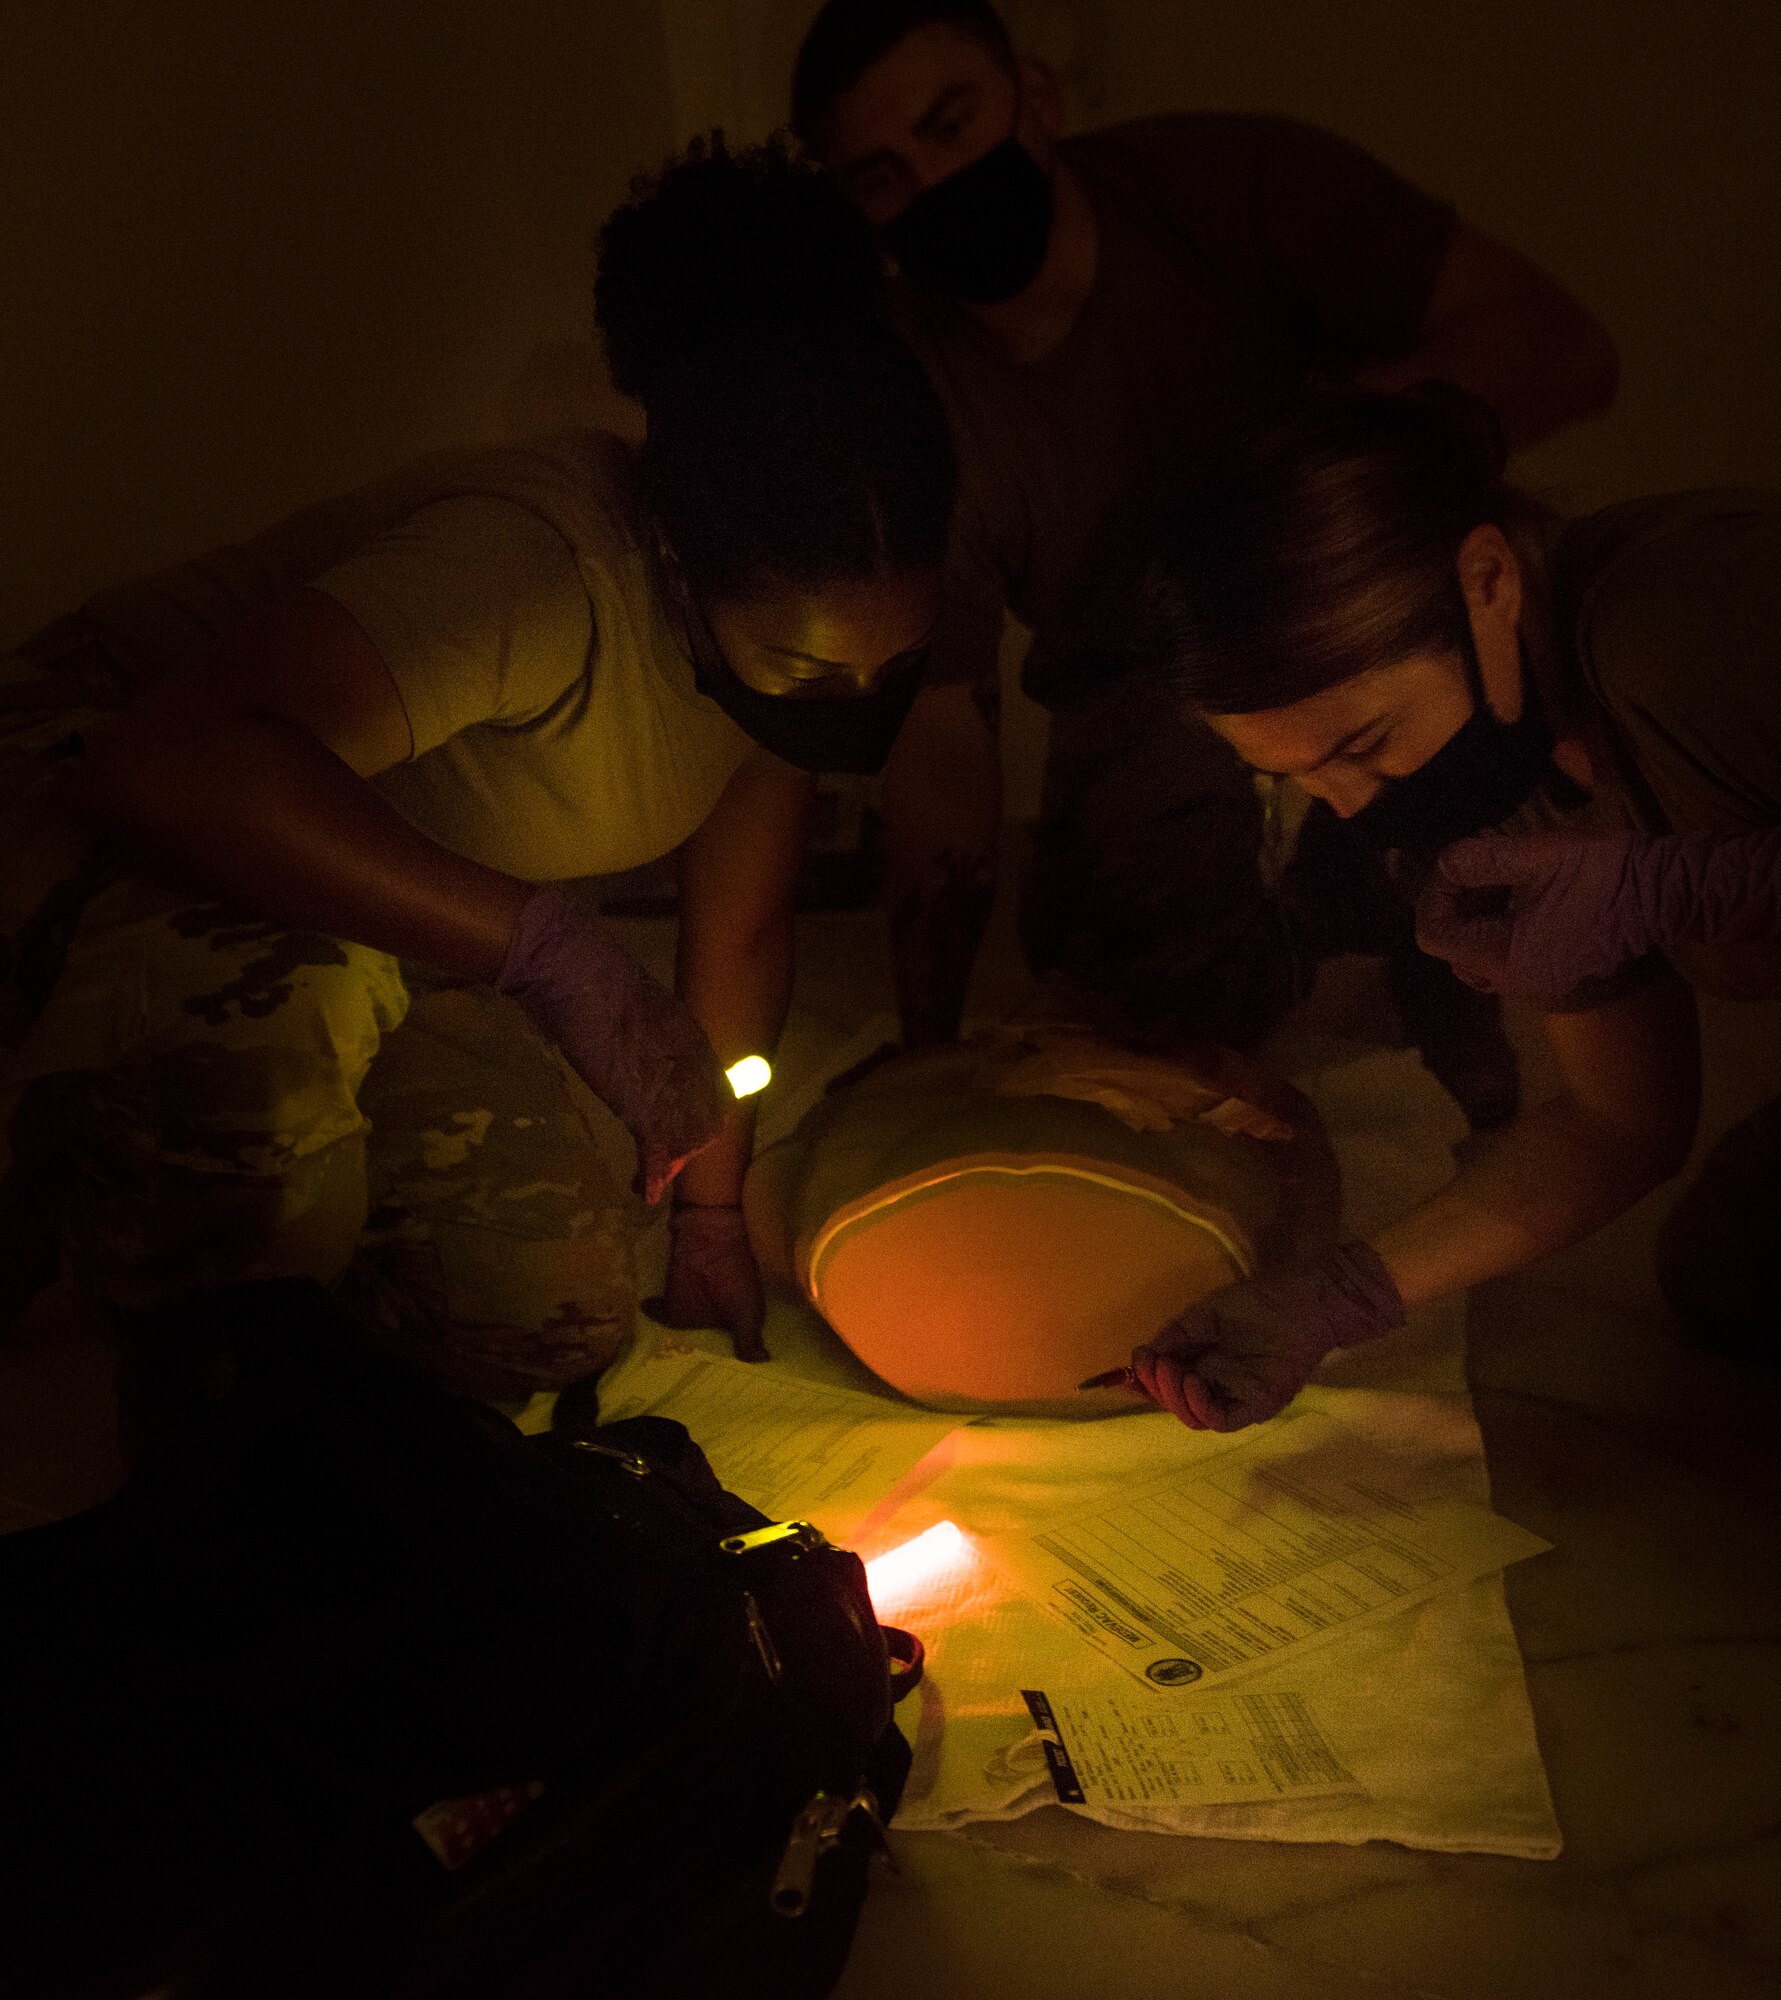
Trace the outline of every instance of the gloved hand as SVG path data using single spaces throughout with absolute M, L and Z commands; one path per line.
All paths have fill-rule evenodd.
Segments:
M 657 1202 L 683 1164 L 719 1136 L 731 1096 L 721 1065 L 702 1028 L 683 1004 L 625 952 L 602 924 L 553 887 L 537 889 L 525 905 L 494 985 L 517 1000 L 593 1091 L 620 1117 L 636 1141 L 639 1158 L 638 1185 L 648 1203 Z
M 1487 832 L 1445 849 L 1417 905 L 1417 941 L 1425 952 L 1448 959 L 1468 983 L 1554 1006 L 1579 986 L 1654 950 L 1668 950 L 1689 939 L 1713 944 L 1781 936 L 1781 832 L 1781 828 L 1745 835 L 1585 835 L 1557 832 L 1518 838 Z M 1493 899 L 1502 907 L 1477 908 L 1480 899 Z
M 646 1310 L 663 1325 L 682 1328 L 720 1327 L 730 1333 L 738 1359 L 755 1361 L 769 1358 L 761 1336 L 765 1313 L 764 1291 L 740 1206 L 688 1205 L 676 1207 L 670 1216 L 670 1250 L 663 1297 L 646 1302 Z
M 1141 1389 L 1190 1428 L 1228 1432 L 1267 1420 L 1282 1411 L 1331 1350 L 1366 1342 L 1404 1323 L 1405 1305 L 1385 1264 L 1367 1242 L 1353 1241 L 1333 1248 L 1308 1267 L 1242 1280 L 1225 1287 L 1185 1311 L 1146 1344 L 1134 1349 L 1130 1365 Z

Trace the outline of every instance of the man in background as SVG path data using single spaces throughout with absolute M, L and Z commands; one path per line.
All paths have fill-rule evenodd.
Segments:
M 1273 116 L 1197 113 L 1155 117 L 1064 139 L 1057 77 L 1018 54 L 988 0 L 827 0 L 801 47 L 793 79 L 793 126 L 881 235 L 901 269 L 905 330 L 940 386 L 954 429 L 963 475 L 947 606 L 936 634 L 932 671 L 884 775 L 890 907 L 904 1039 L 911 1046 L 953 1036 L 992 895 L 1001 806 L 997 656 L 1005 609 L 1033 633 L 1023 684 L 1053 715 L 1035 860 L 1023 896 L 1023 938 L 1034 972 L 1063 971 L 1101 1024 L 1157 1044 L 1208 1037 L 1250 1046 L 1303 991 L 1318 955 L 1347 948 L 1384 950 L 1411 1037 L 1480 1127 L 1513 1111 L 1514 1066 L 1493 1012 L 1376 915 L 1395 899 L 1325 893 L 1337 832 L 1313 825 L 1306 855 L 1318 893 L 1270 898 L 1258 868 L 1264 809 L 1249 778 L 1207 730 L 1170 710 L 1136 669 L 1144 521 L 1198 450 L 1229 423 L 1319 377 L 1352 377 L 1386 388 L 1444 379 L 1483 398 L 1518 445 L 1607 406 L 1618 370 L 1609 336 L 1550 276 L 1335 134 Z

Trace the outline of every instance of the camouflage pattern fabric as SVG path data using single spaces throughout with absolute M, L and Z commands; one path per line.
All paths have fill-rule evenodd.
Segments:
M 409 1016 L 373 1064 L 359 1100 L 372 1121 L 370 1215 L 342 1292 L 389 1345 L 461 1389 L 498 1398 L 559 1386 L 610 1362 L 630 1330 L 636 1302 L 630 1247 L 645 1211 L 627 1187 L 635 1152 L 621 1124 L 544 1045 L 518 1006 L 482 987 L 417 993 Z
M 70 620 L 0 662 L 0 851 L 5 861 L 6 1068 L 0 1099 L 13 1149 L 7 1176 L 15 1193 L 60 1175 L 62 1264 L 88 1293 L 126 1314 L 152 1310 L 195 1285 L 298 1273 L 341 1285 L 382 1338 L 442 1378 L 476 1394 L 513 1395 L 572 1379 L 608 1361 L 631 1323 L 633 1210 L 603 1109 L 584 1096 L 512 1005 L 475 989 L 425 992 L 409 1027 L 410 982 L 390 955 L 319 933 L 296 931 L 135 871 L 71 822 L 57 795 L 88 728 L 130 692 Z M 29 1227 L 43 1204 L 11 1200 L 11 1218 Z

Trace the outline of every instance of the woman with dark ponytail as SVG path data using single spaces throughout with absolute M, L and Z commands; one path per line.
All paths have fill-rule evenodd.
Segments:
M 33 889 L 4 914 L 31 991 L 16 1004 L 10 1226 L 54 1247 L 42 1190 L 56 1186 L 74 1274 L 113 1307 L 146 1306 L 198 1280 L 285 1271 L 341 1276 L 383 1302 L 421 1274 L 419 1315 L 484 1348 L 481 1380 L 512 1389 L 585 1372 L 608 1357 L 630 1312 L 623 1199 L 524 1162 L 544 1115 L 497 1119 L 473 1097 L 418 1141 L 437 1182 L 405 1205 L 385 1184 L 367 1237 L 364 1083 L 375 1052 L 408 1008 L 408 961 L 505 994 L 631 1130 L 648 1199 L 677 1183 L 665 1311 L 686 1323 L 727 1325 L 742 1353 L 760 1353 L 761 1294 L 737 1206 L 750 1138 L 723 1067 L 774 1045 L 790 991 L 790 899 L 813 772 L 877 769 L 916 687 L 947 530 L 954 474 L 945 420 L 925 377 L 882 317 L 877 253 L 852 212 L 816 171 L 771 148 L 732 154 L 714 139 L 636 188 L 601 237 L 596 306 L 616 381 L 646 408 L 642 449 L 597 431 L 436 459 L 149 583 L 103 594 L 5 660 L 9 795 L 30 800 L 33 859 L 50 843 L 62 864 L 8 872 Z M 673 850 L 681 870 L 678 996 L 657 985 L 559 882 L 636 866 Z
M 1449 1186 L 1412 1214 L 1306 1268 L 1232 1286 L 1174 1322 L 1133 1355 L 1144 1389 L 1190 1425 L 1228 1430 L 1276 1414 L 1331 1350 L 1382 1335 L 1420 1301 L 1518 1268 L 1605 1223 L 1683 1165 L 1695 1130 L 1700 1059 L 1688 982 L 1781 997 L 1781 495 L 1705 492 L 1633 502 L 1566 524 L 1503 484 L 1503 444 L 1487 414 L 1459 392 L 1433 385 L 1403 396 L 1334 390 L 1256 419 L 1221 444 L 1171 514 L 1154 580 L 1160 671 L 1254 769 L 1290 783 L 1344 822 L 1357 851 L 1382 854 L 1417 909 L 1419 939 L 1481 988 L 1522 994 L 1541 1008 L 1560 1083 L 1469 1156 Z M 1658 1272 L 1673 1306 L 1695 1339 L 1772 1362 L 1781 1303 L 1781 1106 L 1770 1105 L 1729 1137 L 1665 1231 Z

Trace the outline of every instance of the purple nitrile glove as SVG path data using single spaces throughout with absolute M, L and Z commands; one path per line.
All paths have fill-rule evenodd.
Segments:
M 621 1119 L 636 1141 L 639 1158 L 638 1185 L 646 1200 L 655 1203 L 687 1160 L 718 1138 L 731 1097 L 722 1068 L 703 1030 L 683 1004 L 624 951 L 604 926 L 558 890 L 537 889 L 524 906 L 494 985 L 517 1000 L 588 1085 Z
M 1669 950 L 1690 940 L 1714 944 L 1781 936 L 1781 827 L 1743 835 L 1709 833 L 1657 836 L 1548 833 L 1519 838 L 1495 833 L 1476 835 L 1445 850 L 1417 905 L 1417 939 L 1424 951 L 1450 960 L 1461 977 L 1475 985 L 1555 1005 L 1576 988 L 1652 951 Z M 1480 897 L 1494 897 L 1503 907 L 1477 910 Z
M 683 1328 L 719 1327 L 730 1333 L 738 1359 L 753 1361 L 769 1359 L 761 1334 L 765 1316 L 765 1294 L 740 1206 L 685 1204 L 674 1208 L 670 1218 L 670 1250 L 663 1297 L 646 1302 L 645 1309 L 664 1326 Z
M 1286 1406 L 1332 1350 L 1366 1342 L 1403 1324 L 1405 1305 L 1386 1266 L 1369 1244 L 1358 1240 L 1334 1247 L 1309 1266 L 1237 1281 L 1190 1307 L 1132 1354 L 1131 1367 L 1143 1391 L 1190 1428 L 1230 1432 L 1274 1417 Z

